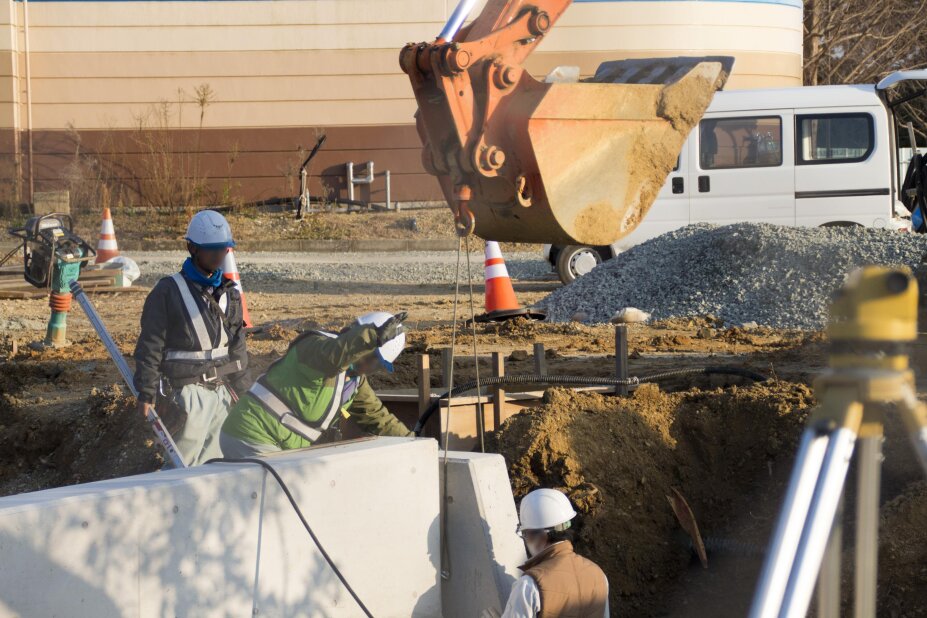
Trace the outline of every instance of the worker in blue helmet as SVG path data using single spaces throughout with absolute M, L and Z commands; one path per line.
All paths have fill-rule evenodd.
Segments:
M 180 271 L 159 281 L 147 297 L 141 319 L 141 329 L 134 355 L 136 362 L 135 385 L 139 393 L 138 404 L 141 414 L 154 405 L 166 422 L 174 437 L 181 456 L 188 467 L 222 456 L 219 441 L 219 431 L 238 392 L 246 392 L 251 383 L 245 337 L 241 297 L 232 280 L 223 277 L 223 265 L 230 250 L 235 245 L 229 224 L 220 213 L 207 209 L 193 216 L 187 229 L 186 241 L 189 254 Z

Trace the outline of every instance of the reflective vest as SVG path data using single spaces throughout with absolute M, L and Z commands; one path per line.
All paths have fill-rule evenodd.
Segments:
M 294 347 L 305 335 L 293 342 L 285 356 L 272 364 L 266 373 L 257 379 L 243 400 L 253 398 L 263 411 L 292 432 L 310 442 L 316 442 L 336 419 L 339 411 L 351 404 L 358 385 L 358 378 L 348 378 L 345 371 L 332 378 L 314 370 L 300 362 Z M 306 335 L 321 335 L 332 338 L 337 336 L 330 333 L 313 332 Z
M 167 349 L 164 354 L 164 360 L 169 361 L 204 362 L 221 360 L 229 358 L 229 339 L 225 324 L 220 320 L 218 345 L 211 338 L 200 306 L 195 299 L 186 280 L 181 273 L 175 273 L 171 278 L 178 287 L 186 313 L 192 325 L 195 336 L 199 346 L 199 350 L 181 350 Z M 224 313 L 228 308 L 228 300 L 227 295 L 223 294 L 217 303 Z

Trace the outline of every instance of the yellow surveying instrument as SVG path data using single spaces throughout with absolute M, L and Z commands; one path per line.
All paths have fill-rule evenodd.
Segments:
M 843 497 L 848 468 L 859 443 L 855 557 L 855 618 L 873 618 L 876 614 L 879 502 L 884 415 L 895 410 L 901 413 L 921 462 L 927 472 L 927 407 L 916 399 L 914 375 L 909 363 L 908 347 L 917 337 L 917 283 L 906 268 L 865 267 L 851 274 L 834 299 L 827 331 L 831 344 L 829 370 L 815 381 L 815 394 L 820 404 L 810 418 L 802 436 L 794 468 L 749 616 L 753 618 L 797 618 L 806 616 L 817 581 L 819 617 L 828 618 L 840 617 L 841 550 Z

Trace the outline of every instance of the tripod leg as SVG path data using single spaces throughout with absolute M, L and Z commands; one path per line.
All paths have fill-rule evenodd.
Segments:
M 804 430 L 783 505 L 758 584 L 757 591 L 749 614 L 750 618 L 774 618 L 778 615 L 799 544 L 827 448 L 829 437 L 827 427 L 811 426 Z
M 823 618 L 839 618 L 841 606 L 841 574 L 844 498 L 841 497 L 835 516 L 826 548 L 818 584 L 818 617 Z
M 927 406 L 917 400 L 913 390 L 900 404 L 902 411 L 902 417 L 910 436 L 912 443 L 924 470 L 927 474 Z
M 817 578 L 821 568 L 826 546 L 842 494 L 857 435 L 854 430 L 842 427 L 835 430 L 830 439 L 805 527 L 794 563 L 795 567 L 790 576 L 780 616 L 785 617 L 804 617 L 807 613 Z
M 859 456 L 856 537 L 855 610 L 855 618 L 873 618 L 876 614 L 876 593 L 878 554 L 878 539 L 881 463 L 882 459 L 882 434 L 864 438 L 860 440 Z

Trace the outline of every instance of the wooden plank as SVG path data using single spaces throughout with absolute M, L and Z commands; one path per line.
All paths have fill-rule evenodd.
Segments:
M 46 295 L 44 292 L 31 288 L 35 291 L 23 290 L 0 290 L 0 299 L 31 299 L 40 298 Z
M 431 374 L 430 367 L 430 358 L 427 353 L 419 354 L 418 361 L 418 390 L 419 412 L 420 416 L 425 411 L 430 404 L 431 400 L 431 395 L 430 378 Z
M 506 397 L 504 388 L 500 386 L 496 386 L 493 390 L 493 429 L 498 430 L 502 423 Z M 493 352 L 491 356 L 492 360 L 492 373 L 493 377 L 504 377 L 505 373 L 504 355 L 500 352 Z
M 534 367 L 536 375 L 547 375 L 547 367 L 545 347 L 543 343 L 535 343 L 533 347 L 534 353 Z
M 627 380 L 629 375 L 628 364 L 628 325 L 621 324 L 616 326 L 615 337 L 615 342 L 616 350 L 615 354 L 616 370 L 615 377 L 618 379 Z M 615 387 L 615 394 L 626 397 L 629 393 L 628 385 L 621 385 Z
M 8 287 L 0 285 L 0 299 L 34 299 L 48 297 L 48 290 L 41 290 L 27 284 Z M 104 281 L 97 283 L 90 283 L 82 285 L 85 292 L 89 294 L 102 293 L 146 293 L 150 290 L 140 287 L 125 287 L 112 285 L 112 282 Z

